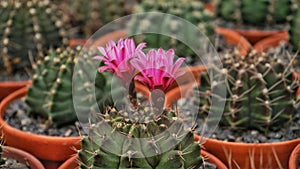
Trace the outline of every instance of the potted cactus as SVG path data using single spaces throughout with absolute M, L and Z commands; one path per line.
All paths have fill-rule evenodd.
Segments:
M 58 10 L 56 5 L 52 4 L 46 0 L 41 1 L 33 0 L 26 1 L 20 0 L 8 0 L 6 1 L 1 1 L 0 6 L 0 11 L 1 15 L 0 20 L 0 49 L 0 100 L 10 93 L 29 84 L 29 78 L 31 67 L 31 63 L 41 56 L 44 51 L 51 46 L 56 47 L 67 43 L 67 34 L 66 29 L 67 25 L 65 21 L 61 19 L 61 11 Z M 35 58 L 29 58 L 33 56 L 38 56 Z
M 126 105 L 121 108 L 115 107 L 107 107 L 105 111 L 100 114 L 90 114 L 89 118 L 91 123 L 89 129 L 89 135 L 81 139 L 81 148 L 78 152 L 78 159 L 81 163 L 76 165 L 76 157 L 71 158 L 67 164 L 63 164 L 60 168 L 68 168 L 80 165 L 81 168 L 165 168 L 197 168 L 201 166 L 203 162 L 200 152 L 201 149 L 200 144 L 194 141 L 193 129 L 191 124 L 186 124 L 184 117 L 180 116 L 176 110 L 168 110 L 163 107 L 165 100 L 167 89 L 175 78 L 182 76 L 184 72 L 178 69 L 185 59 L 180 57 L 174 64 L 174 50 L 172 49 L 165 51 L 161 48 L 157 50 L 151 48 L 146 54 L 141 50 L 145 47 L 145 43 L 139 44 L 135 53 L 128 52 L 131 48 L 132 39 L 120 40 L 116 44 L 111 41 L 106 48 L 98 47 L 103 56 L 97 56 L 94 58 L 104 62 L 104 65 L 99 68 L 99 72 L 108 71 L 114 74 L 124 88 L 129 90 L 127 98 L 129 100 Z M 139 81 L 148 87 L 150 93 L 149 102 L 141 102 L 136 95 L 134 79 Z M 226 168 L 223 164 L 222 167 Z
M 1 117 L 0 122 L 3 127 L 0 129 L 3 131 L 6 144 L 25 150 L 45 161 L 45 166 L 48 160 L 51 165 L 51 161 L 56 163 L 65 160 L 74 152 L 71 148 L 79 148 L 80 136 L 63 137 L 61 136 L 50 136 L 27 132 L 13 127 L 9 124 L 10 120 L 4 120 L 5 111 L 10 104 L 16 100 L 26 96 L 25 100 L 29 108 L 28 112 L 29 116 L 42 118 L 46 127 L 46 129 L 50 127 L 61 127 L 69 124 L 73 124 L 78 119 L 74 108 L 72 96 L 72 76 L 80 77 L 85 82 L 83 86 L 76 86 L 76 90 L 79 92 L 91 89 L 91 84 L 88 84 L 88 80 L 91 76 L 91 73 L 75 71 L 73 71 L 75 64 L 85 67 L 91 67 L 93 66 L 91 58 L 89 60 L 89 52 L 82 51 L 83 55 L 80 55 L 81 48 L 79 47 L 75 49 L 67 48 L 59 48 L 55 50 L 49 50 L 48 55 L 39 60 L 34 67 L 34 74 L 32 79 L 32 83 L 29 88 L 25 87 L 11 94 L 1 102 Z M 105 79 L 105 75 L 98 73 L 95 86 L 96 90 L 96 94 L 99 101 L 99 105 L 106 101 L 104 92 L 108 83 Z M 84 107 L 80 110 L 87 112 L 93 110 L 93 107 Z M 90 102 L 87 95 L 87 99 L 83 99 L 82 102 Z M 22 139 L 22 144 L 18 141 Z M 80 60 L 78 57 L 82 56 Z
M 221 107 L 211 107 L 211 101 L 213 98 L 218 101 L 221 99 L 226 100 L 223 114 L 219 124 L 219 128 L 228 128 L 232 131 L 239 131 L 240 135 L 242 131 L 259 131 L 266 134 L 266 139 L 268 133 L 272 131 L 278 126 L 283 126 L 280 128 L 289 128 L 289 126 L 294 124 L 293 120 L 295 119 L 298 113 L 297 106 L 299 102 L 299 96 L 295 94 L 299 86 L 299 76 L 296 76 L 292 63 L 295 58 L 283 59 L 286 57 L 281 57 L 273 53 L 269 53 L 260 55 L 254 51 L 243 57 L 236 53 L 228 53 L 222 56 L 223 69 L 219 69 L 215 67 L 208 67 L 213 71 L 218 72 L 213 83 L 210 82 L 206 73 L 201 74 L 200 86 L 195 90 L 200 96 L 194 99 L 199 106 L 199 118 L 206 120 L 206 116 L 210 113 L 212 113 Z M 268 143 L 264 143 L 260 141 L 256 143 L 250 143 L 230 142 L 214 139 L 204 138 L 205 142 L 204 145 L 208 151 L 214 154 L 227 164 L 231 168 L 287 168 L 289 155 L 295 146 L 300 143 L 299 134 L 292 132 L 290 140 Z M 225 81 L 227 92 L 226 98 L 221 98 L 217 95 L 211 94 L 211 90 L 217 90 L 219 86 L 218 77 L 226 77 Z
M 1 153 L 0 158 L 1 161 L 0 166 L 1 168 L 14 167 L 18 166 L 17 167 L 27 168 L 36 169 L 44 169 L 44 167 L 40 161 L 37 158 L 30 154 L 22 150 L 15 148 L 7 146 L 1 145 L 0 150 Z M 20 163 L 18 164 L 6 164 L 6 162 L 9 158 L 10 159 L 16 160 L 17 163 Z
M 291 18 L 291 14 L 295 8 L 295 5 L 299 2 L 291 0 L 281 0 L 275 1 L 269 0 L 263 1 L 239 0 L 228 0 L 224 1 L 220 0 L 215 0 L 215 10 L 216 16 L 220 18 L 219 23 L 220 27 L 227 27 L 236 31 L 246 38 L 252 45 L 254 45 L 261 40 L 268 37 L 274 37 L 274 39 L 262 42 L 255 47 L 258 52 L 267 50 L 269 46 L 273 47 L 278 45 L 280 41 L 276 36 L 277 33 L 284 33 L 282 34 L 278 35 L 282 37 L 281 41 L 287 42 L 287 28 L 288 22 Z

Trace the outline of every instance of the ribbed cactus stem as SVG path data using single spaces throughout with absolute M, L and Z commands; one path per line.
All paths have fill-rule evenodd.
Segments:
M 233 53 L 227 54 L 226 56 L 221 58 L 224 68 L 220 70 L 215 67 L 210 68 L 209 70 L 217 72 L 214 76 L 214 82 L 211 83 L 206 72 L 201 75 L 201 86 L 199 87 L 200 97 L 199 105 L 201 106 L 200 113 L 201 118 L 211 110 L 212 111 L 220 108 L 216 107 L 210 107 L 212 98 L 216 100 L 226 99 L 224 111 L 220 124 L 224 126 L 228 126 L 232 128 L 237 128 L 258 129 L 262 131 L 266 131 L 272 126 L 287 123 L 291 121 L 297 112 L 295 105 L 295 103 L 299 102 L 296 95 L 296 89 L 298 88 L 299 84 L 298 80 L 294 80 L 293 74 L 294 70 L 292 62 L 295 59 L 288 56 L 282 56 L 280 57 L 273 53 L 270 53 L 259 55 L 255 52 L 253 52 L 242 58 L 239 54 Z M 210 93 L 221 84 L 224 84 L 218 82 L 218 76 L 225 76 L 226 77 L 225 86 L 226 84 L 227 94 L 226 98 L 220 98 L 217 93 Z
M 118 112 L 112 108 L 103 115 L 103 119 L 92 124 L 90 130 L 89 137 L 84 137 L 81 142 L 82 148 L 78 153 L 81 160 L 81 168 L 156 168 L 160 169 L 167 168 L 199 168 L 202 164 L 202 159 L 200 155 L 200 145 L 194 141 L 193 132 L 183 129 L 183 121 L 175 116 L 175 112 L 170 112 L 164 111 L 157 120 L 144 121 L 143 123 L 139 123 L 133 119 L 129 119 L 123 112 Z M 142 114 L 153 114 L 147 109 L 139 108 Z
M 1 12 L 0 21 L 0 44 L 1 50 L 0 52 L 1 56 L 0 65 L 3 61 L 3 66 L 6 70 L 7 73 L 12 73 L 14 70 L 28 68 L 30 65 L 29 56 L 36 58 L 43 56 L 43 53 L 50 47 L 57 47 L 67 43 L 67 34 L 66 30 L 67 25 L 63 19 L 62 21 L 61 13 L 54 4 L 47 0 L 38 1 L 34 0 L 22 1 L 24 0 L 9 0 L 0 2 L 0 14 Z

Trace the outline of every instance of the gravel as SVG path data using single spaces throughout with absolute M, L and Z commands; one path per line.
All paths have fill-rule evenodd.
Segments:
M 73 136 L 77 136 L 81 135 L 85 133 L 78 121 L 77 121 L 73 124 L 65 126 L 58 128 L 49 125 L 49 121 L 46 120 L 38 117 L 39 118 L 35 118 L 30 114 L 28 112 L 28 107 L 24 101 L 23 99 L 19 99 L 10 104 L 5 113 L 4 119 L 12 126 L 23 131 L 38 134 L 52 136 L 61 136 L 66 137 Z
M 288 126 L 280 126 L 270 127 L 269 131 L 265 133 L 255 129 L 249 130 L 245 129 L 241 129 L 231 130 L 233 129 L 218 126 L 213 132 L 208 129 L 203 131 L 204 126 L 202 125 L 205 124 L 203 119 L 197 117 L 196 122 L 197 126 L 195 132 L 200 135 L 214 139 L 226 141 L 231 142 L 257 143 L 280 142 L 300 138 L 300 113 L 298 113 L 291 124 Z M 181 99 L 178 101 L 177 108 L 189 110 L 193 107 L 190 105 L 190 101 L 187 99 Z M 187 118 L 195 117 L 195 114 L 188 111 L 182 111 L 182 115 Z M 204 128 L 208 128 L 207 126 Z M 191 121 L 193 120 L 188 120 Z
M 1 169 L 30 169 L 30 167 L 24 164 L 18 162 L 17 160 L 8 158 L 9 159 L 4 159 L 5 161 L 5 163 L 1 165 L 0 166 Z

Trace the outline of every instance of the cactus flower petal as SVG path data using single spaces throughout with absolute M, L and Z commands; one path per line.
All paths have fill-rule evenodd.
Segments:
M 103 72 L 106 71 L 114 73 L 120 80 L 124 82 L 127 81 L 133 77 L 135 72 L 135 68 L 130 64 L 130 60 L 134 57 L 139 53 L 142 53 L 142 49 L 147 45 L 144 43 L 140 43 L 136 48 L 136 46 L 133 39 L 121 39 L 116 43 L 113 41 L 109 41 L 105 48 L 101 47 L 102 46 L 98 47 L 99 52 L 103 55 L 101 56 L 95 56 L 94 59 L 99 60 L 104 62 L 104 66 L 99 67 L 99 72 Z
M 174 80 L 176 78 L 182 75 L 185 72 L 177 71 L 185 59 L 184 58 L 180 58 L 174 63 L 174 50 L 172 49 L 165 51 L 161 48 L 157 50 L 152 49 L 147 52 L 147 54 L 142 53 L 138 53 L 137 56 L 139 57 L 134 58 L 131 60 L 131 64 L 140 72 L 135 78 L 135 79 L 148 86 L 150 90 L 156 89 L 160 89 L 164 91 L 167 89 Z

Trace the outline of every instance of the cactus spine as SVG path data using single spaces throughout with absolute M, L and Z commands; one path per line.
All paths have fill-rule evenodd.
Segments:
M 216 80 L 220 76 L 226 76 L 226 82 L 227 94 L 225 108 L 220 124 L 235 129 L 239 128 L 256 129 L 263 131 L 267 131 L 272 126 L 277 125 L 281 125 L 289 123 L 297 113 L 295 105 L 298 101 L 296 94 L 297 87 L 299 86 L 298 81 L 294 79 L 293 75 L 294 69 L 292 66 L 292 61 L 288 60 L 286 65 L 285 60 L 271 53 L 259 55 L 253 52 L 242 58 L 239 54 L 233 53 L 226 54 L 222 59 L 223 69 L 210 68 L 212 71 L 216 72 Z M 210 107 L 210 98 L 223 99 L 214 94 L 209 91 L 218 89 L 218 81 L 210 82 L 208 78 L 207 74 L 201 74 L 201 85 L 199 88 L 200 99 L 196 99 L 200 106 L 200 116 L 206 116 L 209 111 L 212 112 L 219 107 Z
M 66 25 L 62 19 L 61 21 L 61 12 L 48 0 L 30 0 L 26 1 L 20 0 L 8 0 L 0 2 L 0 49 L 0 67 L 4 69 L 7 73 L 11 73 L 17 69 L 23 69 L 30 66 L 28 53 L 31 52 L 33 56 L 42 56 L 42 53 L 50 47 L 57 47 L 67 42 L 66 33 L 65 29 Z
M 107 83 L 103 74 L 97 73 L 95 84 L 92 78 L 91 79 L 93 72 L 88 68 L 94 67 L 91 57 L 92 56 L 88 51 L 83 54 L 80 54 L 80 46 L 75 50 L 70 48 L 62 49 L 50 50 L 47 56 L 40 60 L 38 62 L 35 66 L 33 79 L 26 98 L 26 102 L 29 106 L 31 110 L 29 111 L 32 113 L 50 120 L 51 123 L 58 126 L 74 122 L 77 118 L 76 114 L 92 112 L 96 105 L 94 105 L 92 100 L 91 101 L 92 96 L 88 95 L 86 91 L 91 90 L 91 85 L 95 85 L 95 93 L 101 107 L 103 103 L 101 99 L 105 97 L 104 92 L 106 89 Z M 94 106 L 86 107 L 82 106 L 79 112 L 75 112 L 73 103 L 72 92 L 72 84 L 77 82 L 72 81 L 73 76 L 78 77 L 81 85 L 76 87 L 77 93 L 81 93 L 81 100 L 77 102 L 77 104 L 88 105 L 84 102 L 89 102 L 89 104 Z M 73 71 L 76 63 L 82 69 L 78 71 Z M 79 55 L 82 59 L 79 59 Z
M 81 167 L 84 168 L 164 168 L 199 168 L 202 164 L 202 159 L 200 155 L 200 145 L 194 141 L 193 135 L 191 131 L 188 132 L 183 130 L 183 122 L 178 118 L 176 118 L 175 112 L 164 111 L 158 120 L 145 120 L 144 124 L 133 119 L 129 119 L 127 114 L 121 111 L 117 111 L 113 108 L 109 108 L 106 113 L 102 115 L 102 120 L 92 125 L 90 129 L 90 135 L 95 137 L 84 137 L 81 142 L 82 148 L 79 152 L 79 156 L 81 160 Z M 132 142 L 133 138 L 152 138 L 152 141 L 146 142 L 146 144 Z M 166 151 L 162 151 L 163 149 L 177 142 L 172 149 Z M 143 115 L 145 113 L 150 114 L 149 110 L 139 108 Z M 154 137 L 163 132 L 166 132 L 158 139 Z M 154 155 L 150 156 L 144 155 L 148 153 L 153 153 Z M 111 126 L 113 130 L 108 129 Z

